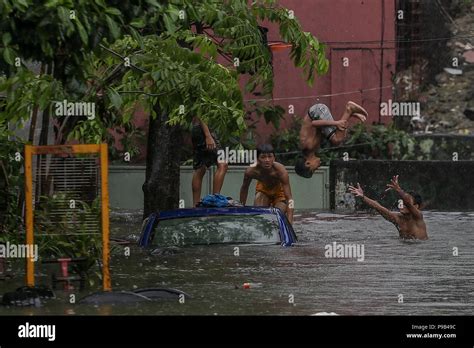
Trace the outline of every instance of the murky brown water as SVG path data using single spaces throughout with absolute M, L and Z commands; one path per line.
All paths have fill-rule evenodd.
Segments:
M 293 247 L 239 245 L 240 256 L 234 256 L 234 245 L 219 245 L 184 248 L 176 255 L 152 256 L 147 252 L 132 245 L 130 258 L 123 256 L 123 247 L 119 247 L 114 253 L 112 260 L 113 286 L 116 291 L 148 287 L 167 287 L 180 289 L 193 296 L 182 304 L 176 300 L 129 305 L 72 305 L 68 303 L 70 294 L 62 291 L 57 292 L 58 299 L 46 301 L 40 308 L 0 308 L 0 315 L 19 314 L 86 314 L 161 315 L 165 314 L 242 315 L 309 315 L 321 312 L 333 312 L 343 315 L 474 315 L 474 213 L 424 212 L 430 239 L 424 242 L 399 240 L 395 227 L 378 216 L 360 215 L 340 215 L 325 213 L 307 213 L 296 216 L 295 229 L 299 237 L 299 244 Z M 334 242 L 364 245 L 364 260 L 325 257 L 325 246 Z M 118 237 L 137 235 L 140 228 L 140 222 L 133 218 L 128 221 L 112 224 L 114 235 Z M 17 273 L 13 280 L 0 282 L 0 293 L 12 290 L 21 285 L 24 274 Z M 74 293 L 77 299 L 95 290 L 91 287 L 83 293 Z M 243 283 L 251 282 L 250 289 L 243 289 Z M 458 248 L 459 256 L 453 256 L 454 247 Z M 45 277 L 40 280 L 47 283 L 49 278 Z

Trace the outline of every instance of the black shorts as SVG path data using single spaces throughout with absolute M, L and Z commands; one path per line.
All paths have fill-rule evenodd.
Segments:
M 216 148 L 213 150 L 209 150 L 207 149 L 205 136 L 201 126 L 199 125 L 194 125 L 192 129 L 193 158 L 193 169 L 196 170 L 203 166 L 209 167 L 213 165 L 217 165 L 218 154 L 217 151 L 221 148 L 220 143 L 215 134 L 212 131 L 211 134 L 216 144 Z

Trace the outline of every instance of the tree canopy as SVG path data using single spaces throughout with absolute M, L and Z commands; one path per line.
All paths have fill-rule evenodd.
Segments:
M 310 33 L 303 31 L 298 21 L 289 10 L 279 6 L 274 0 L 253 1 L 250 5 L 244 0 L 177 0 L 161 1 L 51 0 L 44 2 L 33 0 L 0 0 L 0 28 L 1 36 L 0 57 L 0 93 L 6 98 L 0 99 L 0 120 L 16 123 L 29 119 L 33 109 L 46 110 L 56 101 L 91 101 L 97 104 L 101 112 L 92 120 L 75 120 L 62 129 L 68 136 L 88 142 L 100 142 L 107 138 L 107 129 L 129 125 L 138 103 L 154 117 L 152 105 L 157 103 L 168 112 L 170 125 L 186 125 L 197 114 L 222 134 L 238 135 L 246 127 L 244 119 L 246 108 L 239 85 L 239 75 L 248 75 L 245 91 L 257 92 L 263 96 L 271 96 L 273 85 L 273 72 L 270 53 L 260 22 L 267 21 L 276 23 L 282 40 L 292 44 L 290 56 L 295 66 L 302 68 L 305 78 L 309 84 L 313 83 L 316 74 L 324 74 L 328 68 L 328 62 L 324 55 L 324 46 Z M 40 62 L 44 68 L 40 74 L 25 66 L 29 62 Z M 224 57 L 229 64 L 218 64 L 218 56 Z M 270 118 L 266 121 L 278 122 L 278 117 Z

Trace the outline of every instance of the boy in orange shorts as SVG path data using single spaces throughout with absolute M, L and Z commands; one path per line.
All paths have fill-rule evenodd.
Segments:
M 240 202 L 245 205 L 247 200 L 249 186 L 253 178 L 257 180 L 254 206 L 270 206 L 278 208 L 285 214 L 291 224 L 293 221 L 293 202 L 289 180 L 289 176 L 287 171 L 283 165 L 275 161 L 274 149 L 271 145 L 266 144 L 257 147 L 257 164 L 249 166 L 245 171 L 243 183 L 240 192 Z

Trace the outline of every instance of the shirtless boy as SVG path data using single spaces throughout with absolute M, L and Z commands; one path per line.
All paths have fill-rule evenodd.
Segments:
M 349 191 L 357 196 L 355 197 L 362 197 L 362 200 L 368 205 L 375 209 L 387 220 L 391 222 L 395 225 L 399 232 L 400 237 L 406 239 L 417 239 L 424 240 L 428 239 L 425 223 L 420 208 L 422 201 L 420 196 L 415 193 L 405 193 L 398 184 L 398 175 L 392 178 L 390 184 L 387 184 L 387 190 L 394 190 L 399 195 L 403 202 L 402 206 L 399 213 L 392 212 L 375 201 L 365 196 L 363 190 L 358 182 L 357 187 L 349 186 Z
M 257 148 L 257 163 L 248 167 L 245 172 L 242 186 L 240 192 L 240 202 L 245 205 L 247 200 L 249 186 L 252 179 L 257 180 L 255 200 L 254 203 L 255 206 L 272 206 L 280 209 L 287 217 L 291 224 L 293 220 L 292 196 L 288 173 L 283 165 L 275 161 L 274 151 L 272 145 L 262 145 Z
M 340 145 L 345 139 L 347 135 L 348 121 L 350 117 L 355 117 L 364 123 L 368 115 L 366 110 L 350 100 L 346 105 L 344 112 L 340 120 L 336 121 L 333 118 L 328 107 L 324 104 L 315 104 L 309 109 L 308 114 L 304 117 L 302 126 L 300 132 L 300 147 L 303 157 L 298 158 L 295 166 L 295 170 L 298 175 L 306 178 L 310 178 L 315 170 L 320 166 L 320 158 L 316 156 L 316 152 L 319 148 L 321 144 L 321 140 L 323 136 L 334 146 Z

